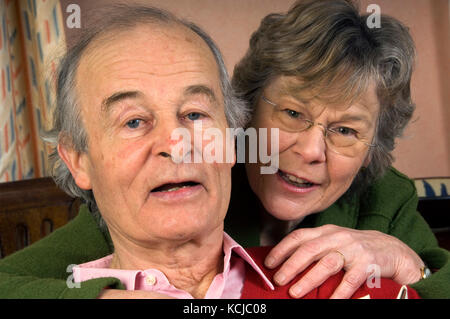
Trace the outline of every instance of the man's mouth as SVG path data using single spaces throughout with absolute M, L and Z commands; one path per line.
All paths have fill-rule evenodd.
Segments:
M 278 170 L 277 174 L 286 182 L 289 184 L 299 188 L 309 188 L 314 186 L 318 184 L 316 184 L 304 179 L 299 178 L 295 176 L 284 172 L 280 170 Z
M 175 183 L 170 183 L 164 184 L 156 188 L 151 191 L 152 193 L 157 192 L 172 192 L 176 191 L 190 187 L 194 187 L 201 184 L 197 183 L 199 182 L 189 181 L 185 181 L 187 182 Z

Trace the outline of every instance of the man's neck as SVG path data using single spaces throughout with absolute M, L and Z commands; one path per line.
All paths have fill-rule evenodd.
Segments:
M 111 234 L 115 247 L 114 255 L 111 263 L 110 268 L 136 270 L 156 269 L 164 273 L 168 279 L 170 283 L 179 289 L 189 292 L 195 298 L 204 298 L 205 295 L 212 281 L 217 274 L 223 271 L 223 230 L 218 230 L 191 240 L 184 242 L 179 242 L 175 241 L 171 242 L 165 241 L 162 243 L 154 242 L 145 245 L 126 240 L 114 240 L 114 234 Z

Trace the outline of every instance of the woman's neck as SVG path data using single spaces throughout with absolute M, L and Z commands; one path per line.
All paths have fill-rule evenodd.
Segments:
M 286 221 L 277 219 L 262 207 L 261 208 L 260 212 L 261 221 L 260 246 L 273 246 L 277 244 L 289 233 L 296 228 L 298 224 L 302 221 L 302 219 Z
M 205 295 L 212 281 L 217 274 L 223 271 L 223 231 L 219 232 L 213 232 L 207 235 L 184 242 L 168 241 L 143 245 L 127 240 L 117 240 L 118 238 L 112 234 L 115 250 L 110 268 L 137 270 L 156 269 L 164 273 L 170 283 L 179 289 L 189 292 L 195 298 L 203 298 Z

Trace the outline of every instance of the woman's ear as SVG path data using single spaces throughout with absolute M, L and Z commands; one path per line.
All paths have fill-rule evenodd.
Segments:
M 364 160 L 362 166 L 363 167 L 367 168 L 368 167 L 370 163 L 372 158 L 371 153 L 370 151 L 369 151 Z
M 72 175 L 78 187 L 85 190 L 89 190 L 92 189 L 88 167 L 88 159 L 86 153 L 81 153 L 77 151 L 72 147 L 70 147 L 62 143 L 58 143 L 57 150 L 61 159 L 62 159 L 68 168 Z

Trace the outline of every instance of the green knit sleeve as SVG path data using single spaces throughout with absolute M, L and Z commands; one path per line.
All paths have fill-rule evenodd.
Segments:
M 105 236 L 100 230 L 91 214 L 87 211 L 86 207 L 82 207 L 77 217 L 72 221 L 36 243 L 5 258 L 0 260 L 0 298 L 96 298 L 103 289 L 108 287 L 112 288 L 123 289 L 119 280 L 112 278 L 104 278 L 83 282 L 80 288 L 73 287 L 67 282 L 71 275 L 69 271 L 71 265 L 76 265 L 103 257 L 111 253 L 111 249 Z
M 436 271 L 428 278 L 420 281 L 412 286 L 419 294 L 423 298 L 450 298 L 450 252 L 444 249 L 439 248 L 437 240 L 428 224 L 417 210 L 418 199 L 416 190 L 412 181 L 402 174 L 394 169 L 391 169 L 384 180 L 377 187 L 378 196 L 372 196 L 372 199 L 378 197 L 371 205 L 385 220 L 389 220 L 387 233 L 401 240 L 414 250 L 418 254 L 428 267 Z
M 430 228 L 420 214 L 416 211 L 417 203 L 414 197 L 410 200 L 405 202 L 405 205 L 400 209 L 398 214 L 391 224 L 390 234 L 398 238 L 411 247 L 421 258 L 427 266 L 435 271 L 429 278 L 420 281 L 412 286 L 419 294 L 423 298 L 450 298 L 450 252 L 444 249 L 439 247 L 436 239 Z
M 0 273 L 0 298 L 7 299 L 88 299 L 93 299 L 97 298 L 102 290 L 106 288 L 119 289 L 125 289 L 117 278 L 104 278 L 94 279 L 80 283 L 80 286 L 75 285 L 71 282 L 68 283 L 67 280 L 47 278 L 40 278 L 29 276 L 14 275 L 5 273 Z
M 439 299 L 446 299 L 450 298 L 450 252 L 441 248 L 428 248 L 430 249 L 425 249 L 421 252 L 419 254 L 422 259 L 427 265 L 430 268 L 435 271 L 429 278 L 421 280 L 410 287 L 414 288 L 422 298 Z

